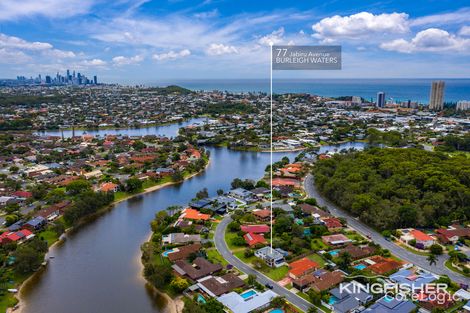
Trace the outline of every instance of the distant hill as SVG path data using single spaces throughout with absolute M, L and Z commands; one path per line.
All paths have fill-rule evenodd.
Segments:
M 190 90 L 176 85 L 169 85 L 171 86 L 162 87 L 158 87 L 152 88 L 150 89 L 155 90 L 162 94 L 166 94 L 165 95 L 174 93 L 183 94 L 189 94 L 194 92 Z

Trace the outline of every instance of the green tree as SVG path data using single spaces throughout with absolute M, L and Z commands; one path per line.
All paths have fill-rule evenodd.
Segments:
M 130 193 L 134 193 L 139 191 L 142 190 L 143 184 L 142 180 L 141 180 L 137 178 L 129 178 L 126 182 L 125 190 Z
M 83 192 L 85 192 L 91 190 L 91 183 L 86 180 L 82 179 L 78 179 L 71 182 L 66 186 L 66 191 L 71 195 L 77 195 Z
M 435 254 L 429 254 L 429 256 L 427 258 L 428 261 L 431 266 L 434 265 L 438 264 L 437 263 L 437 258 Z

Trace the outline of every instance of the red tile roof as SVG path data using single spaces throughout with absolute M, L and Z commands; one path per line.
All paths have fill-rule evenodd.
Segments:
M 426 234 L 418 230 L 411 230 L 410 233 L 416 240 L 421 241 L 430 241 L 434 240 L 433 238 Z
M 291 274 L 295 276 L 296 277 L 300 277 L 306 274 L 310 271 L 312 271 L 318 268 L 319 264 L 305 257 L 301 259 L 293 262 L 289 264 L 290 270 L 289 269 L 289 274 Z
M 266 233 L 270 231 L 270 227 L 269 226 L 264 224 L 259 224 L 261 225 L 243 225 L 241 226 L 241 230 L 246 233 Z
M 244 235 L 244 238 L 247 243 L 249 246 L 253 246 L 257 244 L 266 244 L 267 242 L 263 235 L 252 233 L 248 233 Z
M 180 214 L 180 218 L 196 220 L 209 220 L 211 216 L 209 214 L 205 214 L 201 213 L 197 210 L 189 208 L 187 208 L 183 210 L 181 216 Z

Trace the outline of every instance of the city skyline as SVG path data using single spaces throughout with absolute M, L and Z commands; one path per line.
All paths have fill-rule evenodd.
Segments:
M 196 5 L 187 1 L 119 1 L 116 5 L 97 0 L 69 1 L 65 4 L 55 0 L 50 0 L 40 6 L 31 1 L 25 1 L 19 4 L 8 0 L 0 3 L 0 70 L 2 78 L 15 78 L 20 72 L 29 77 L 43 71 L 53 73 L 71 68 L 97 73 L 105 82 L 130 83 L 150 83 L 161 79 L 254 78 L 267 78 L 269 73 L 269 41 L 279 44 L 338 44 L 343 46 L 343 71 L 333 72 L 275 73 L 278 78 L 373 78 L 377 77 L 392 78 L 462 78 L 470 76 L 469 56 L 470 52 L 470 8 L 462 1 L 443 1 L 438 3 L 426 1 L 410 4 L 400 0 L 394 3 L 366 1 L 360 6 L 341 1 L 329 1 L 317 6 L 302 0 L 294 6 L 287 3 L 248 2 L 202 1 Z

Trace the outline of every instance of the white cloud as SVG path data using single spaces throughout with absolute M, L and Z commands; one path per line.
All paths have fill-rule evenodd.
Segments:
M 464 26 L 460 29 L 459 34 L 461 36 L 470 36 L 470 26 Z
M 236 47 L 229 45 L 220 44 L 212 43 L 206 51 L 207 54 L 210 55 L 218 55 L 231 54 L 238 53 L 238 51 Z
M 104 61 L 100 59 L 94 58 L 96 59 L 88 60 L 84 60 L 79 63 L 81 65 L 85 67 L 103 67 L 107 65 L 107 62 Z
M 137 64 L 143 61 L 144 59 L 144 57 L 140 55 L 136 55 L 136 56 L 129 57 L 119 56 L 114 57 L 112 60 L 115 65 L 120 66 L 133 64 Z
M 337 15 L 325 18 L 312 26 L 313 31 L 315 32 L 313 36 L 326 42 L 331 42 L 337 39 L 358 39 L 366 37 L 369 37 L 374 34 L 399 34 L 409 32 L 409 27 L 408 14 L 395 12 L 390 14 L 385 13 L 377 15 L 367 12 L 362 12 L 348 16 L 341 16 Z
M 178 52 L 172 51 L 174 50 L 164 53 L 159 54 L 155 54 L 151 57 L 155 60 L 160 61 L 168 60 L 172 60 L 185 57 L 190 55 L 191 54 L 190 50 L 186 49 L 183 49 Z
M 201 12 L 194 14 L 194 17 L 201 19 L 204 19 L 216 17 L 219 15 L 219 11 L 216 9 L 214 9 L 210 11 Z
M 278 28 L 280 29 L 274 31 L 270 34 L 262 37 L 258 40 L 258 43 L 261 45 L 269 46 L 270 44 L 274 44 L 274 45 L 282 43 L 285 31 L 283 27 Z
M 0 48 L 0 64 L 10 64 L 14 63 L 15 64 L 25 63 L 31 61 L 31 57 L 30 57 L 23 52 L 21 51 L 12 51 L 8 49 L 2 48 Z
M 58 18 L 67 18 L 79 14 L 87 13 L 95 2 L 92 0 L 69 0 L 65 1 L 61 0 L 20 0 L 22 1 L 14 0 L 0 0 L 0 20 L 13 20 L 24 17 L 37 16 L 42 16 Z
M 470 39 L 463 38 L 450 33 L 444 30 L 436 28 L 430 28 L 419 32 L 410 40 L 406 40 L 402 38 L 380 44 L 380 47 L 385 50 L 394 51 L 405 53 L 422 52 L 459 52 L 470 53 Z
M 51 44 L 43 42 L 29 42 L 20 38 L 12 36 L 9 36 L 2 33 L 0 33 L 0 47 L 6 48 L 10 48 L 26 50 L 31 50 L 36 51 L 52 49 L 53 47 Z
M 454 12 L 430 15 L 414 19 L 410 22 L 410 26 L 418 26 L 431 25 L 435 26 L 440 25 L 459 24 L 470 21 L 470 8 L 463 8 Z

